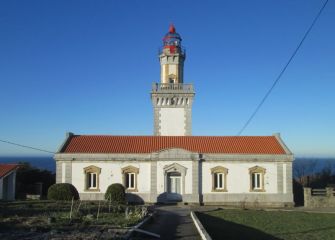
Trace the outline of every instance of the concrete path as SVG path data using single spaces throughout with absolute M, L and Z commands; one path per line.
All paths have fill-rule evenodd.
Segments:
M 160 235 L 160 239 L 187 239 L 185 240 L 201 239 L 201 238 L 190 216 L 190 206 L 160 206 L 155 208 L 157 213 L 151 222 L 140 228 Z M 132 239 L 157 239 L 140 233 L 136 233 Z

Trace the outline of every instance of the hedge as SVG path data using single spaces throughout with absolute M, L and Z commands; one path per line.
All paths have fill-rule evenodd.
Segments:
M 57 184 L 53 184 L 53 185 L 49 187 L 47 197 L 50 200 L 72 200 L 72 197 L 74 200 L 78 200 L 79 198 L 79 194 L 77 190 L 72 184 L 66 183 L 59 183 Z
M 105 199 L 109 200 L 114 203 L 121 204 L 125 204 L 126 202 L 126 198 L 125 189 L 123 185 L 118 183 L 113 183 L 115 184 L 112 184 L 108 187 L 106 192 L 105 195 Z

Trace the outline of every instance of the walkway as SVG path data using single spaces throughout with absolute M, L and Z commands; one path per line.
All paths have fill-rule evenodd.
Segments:
M 156 209 L 157 213 L 151 222 L 142 227 L 141 229 L 154 233 L 161 235 L 160 239 L 187 239 L 185 240 L 201 239 L 201 238 L 190 216 L 190 206 L 158 206 Z M 157 239 L 138 233 L 137 232 L 133 239 Z

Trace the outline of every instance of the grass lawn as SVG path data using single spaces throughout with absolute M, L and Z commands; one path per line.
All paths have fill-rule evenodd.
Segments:
M 313 213 L 278 211 L 244 210 L 226 209 L 228 210 L 217 210 L 205 212 L 198 212 L 196 213 L 199 219 L 209 234 L 213 239 L 249 239 L 255 239 L 259 240 L 264 239 L 286 239 L 284 240 L 301 239 L 305 240 L 314 239 L 331 240 L 335 239 L 335 214 L 319 213 Z

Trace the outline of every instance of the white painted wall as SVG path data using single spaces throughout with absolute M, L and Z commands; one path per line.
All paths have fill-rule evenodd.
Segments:
M 157 164 L 157 193 L 160 194 L 164 192 L 164 183 L 165 179 L 164 178 L 164 167 L 168 165 L 170 165 L 174 163 L 177 163 L 182 166 L 186 168 L 187 168 L 186 174 L 185 177 L 185 193 L 182 194 L 191 194 L 192 192 L 192 182 L 193 184 L 192 177 L 192 162 L 190 161 L 158 161 Z
M 84 168 L 85 168 L 91 165 L 101 168 L 101 172 L 99 180 L 99 184 L 100 192 L 104 193 L 109 185 L 115 183 L 122 183 L 122 174 L 121 169 L 125 167 L 130 165 L 139 168 L 139 173 L 137 176 L 137 181 L 138 193 L 150 193 L 150 176 L 151 172 L 150 163 L 146 162 L 141 163 L 129 161 L 121 162 L 93 162 L 72 162 L 72 183 L 77 189 L 79 193 L 85 193 L 85 179 Z
M 160 111 L 160 134 L 163 136 L 181 136 L 185 135 L 185 112 L 184 108 L 161 108 Z
M 203 168 L 202 175 L 202 185 L 203 193 L 216 193 L 211 191 L 212 189 L 212 181 L 211 168 L 218 166 L 222 166 L 228 169 L 227 182 L 227 187 L 228 193 L 250 193 L 250 181 L 249 168 L 253 167 L 257 165 L 266 169 L 265 177 L 264 181 L 266 193 L 277 193 L 277 163 L 242 163 L 222 162 L 218 161 L 216 162 L 205 162 L 202 164 Z
M 0 199 L 6 198 L 6 200 L 15 200 L 15 193 L 16 175 L 16 171 L 13 171 L 11 172 L 0 179 Z M 7 196 L 4 196 L 3 190 L 4 186 L 4 181 L 2 181 L 6 178 L 8 183 L 7 190 Z

